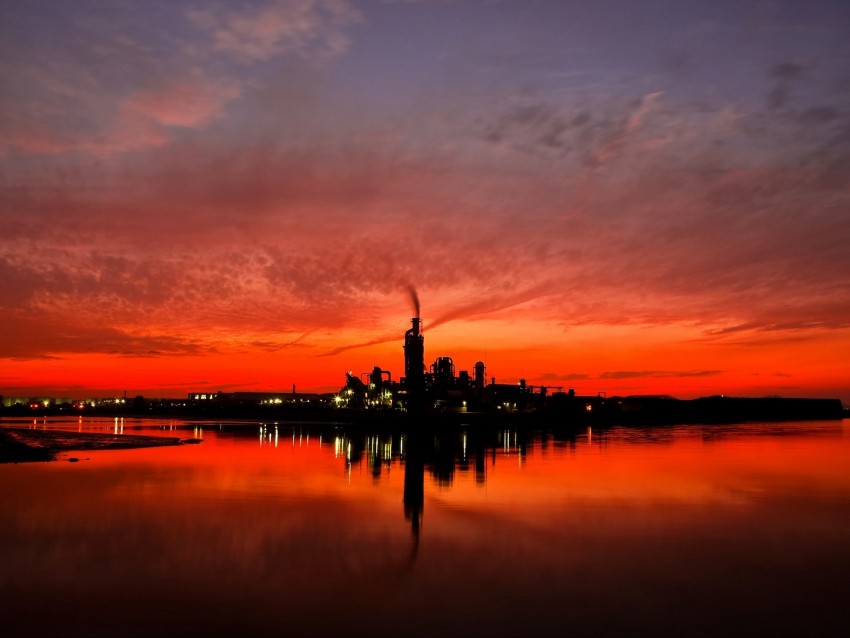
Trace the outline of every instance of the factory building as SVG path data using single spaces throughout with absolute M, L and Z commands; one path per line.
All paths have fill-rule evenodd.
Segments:
M 545 386 L 528 386 L 523 379 L 517 384 L 497 384 L 494 377 L 487 384 L 485 363 L 477 360 L 472 368 L 472 374 L 467 370 L 458 371 L 452 358 L 448 356 L 438 356 L 426 370 L 422 324 L 420 317 L 412 317 L 410 327 L 404 334 L 403 346 L 404 360 L 404 376 L 394 382 L 390 372 L 377 366 L 370 371 L 356 375 L 352 372 L 347 372 L 345 384 L 334 398 L 335 406 L 356 409 L 379 410 L 393 409 L 414 412 L 527 411 L 545 409 L 554 398 L 564 394 L 561 387 Z M 556 389 L 555 393 L 549 395 L 549 389 Z
M 225 403 L 232 405 L 259 406 L 284 405 L 327 402 L 328 398 L 326 395 L 311 393 L 296 393 L 294 386 L 292 392 L 233 392 L 229 393 L 221 392 L 188 392 L 188 401 L 198 404 Z

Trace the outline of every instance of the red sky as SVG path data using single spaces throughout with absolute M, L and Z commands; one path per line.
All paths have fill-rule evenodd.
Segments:
M 460 370 L 481 359 L 498 381 L 574 387 L 579 393 L 828 396 L 850 401 L 850 75 L 850 8 L 843 2 L 775 2 L 770 5 L 658 2 L 364 2 L 340 0 L 291 0 L 279 2 L 3 3 L 0 49 L 0 394 L 180 396 L 191 390 L 337 390 L 349 369 L 358 373 L 378 366 L 402 374 L 401 340 L 412 313 L 407 287 L 414 284 L 421 298 L 427 359 L 451 355 Z

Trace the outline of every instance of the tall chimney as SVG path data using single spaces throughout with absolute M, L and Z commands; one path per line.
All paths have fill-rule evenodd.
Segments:
M 420 320 L 418 316 L 411 319 L 411 328 L 406 331 L 404 343 L 405 373 L 408 396 L 408 410 L 413 411 L 421 410 L 424 391 L 424 336 L 420 331 Z

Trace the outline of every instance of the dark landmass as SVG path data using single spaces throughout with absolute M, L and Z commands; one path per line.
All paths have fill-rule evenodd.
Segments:
M 0 410 L 0 424 L 6 418 L 12 424 L 22 416 L 42 418 L 71 416 L 128 418 L 179 419 L 189 421 L 272 421 L 399 428 L 474 426 L 493 426 L 554 425 L 560 427 L 578 427 L 604 425 L 642 426 L 651 425 L 731 423 L 780 421 L 837 420 L 850 417 L 850 413 L 838 399 L 708 397 L 686 400 L 665 396 L 638 396 L 620 397 L 555 395 L 545 407 L 488 410 L 428 409 L 416 413 L 391 409 L 338 408 L 322 405 L 308 407 L 215 403 L 191 403 L 179 407 L 167 406 L 141 410 L 92 409 L 68 411 L 56 408 L 26 412 L 12 409 Z
M 128 449 L 150 447 L 171 446 L 197 442 L 193 439 L 183 440 L 178 438 L 135 435 L 121 435 L 49 430 L 41 430 L 26 428 L 0 428 L 0 463 L 10 463 L 54 460 L 59 452 L 71 451 Z
M 203 401 L 181 400 L 146 400 L 139 397 L 131 405 L 77 408 L 70 405 L 31 406 L 17 405 L 0 409 L 0 423 L 5 418 L 64 416 L 95 416 L 200 420 L 259 420 L 351 424 L 409 424 L 413 421 L 432 424 L 461 424 L 488 423 L 492 424 L 553 423 L 566 426 L 617 424 L 623 425 L 750 422 L 757 421 L 826 420 L 849 418 L 850 414 L 838 399 L 805 398 L 712 396 L 693 399 L 678 399 L 667 395 L 617 396 L 607 397 L 603 394 L 584 396 L 557 392 L 543 398 L 512 388 L 513 393 L 502 392 L 503 405 L 463 409 L 458 405 L 444 405 L 421 409 L 417 412 L 383 408 L 338 407 L 326 402 L 301 403 L 296 401 L 276 405 L 262 404 L 256 401 L 215 400 Z
M 763 397 L 756 398 L 717 396 L 683 400 L 668 396 L 583 396 L 558 392 L 542 399 L 537 395 L 524 393 L 517 387 L 514 394 L 503 392 L 504 403 L 497 407 L 466 409 L 450 405 L 421 409 L 417 412 L 390 409 L 340 408 L 321 403 L 269 405 L 232 401 L 188 401 L 177 407 L 173 405 L 148 405 L 142 410 L 125 412 L 124 416 L 224 420 L 231 419 L 262 420 L 409 428 L 484 425 L 554 425 L 560 427 L 583 427 L 587 425 L 629 425 L 698 424 L 801 420 L 831 420 L 847 418 L 847 412 L 839 399 Z
M 418 412 L 383 409 L 338 408 L 324 403 L 267 405 L 243 401 L 134 401 L 135 405 L 123 410 L 92 408 L 65 411 L 61 405 L 41 408 L 34 412 L 40 416 L 90 415 L 216 421 L 249 421 L 295 423 L 362 428 L 375 432 L 408 433 L 463 429 L 514 428 L 547 428 L 555 430 L 575 430 L 589 426 L 602 427 L 619 425 L 630 427 L 687 424 L 718 424 L 787 421 L 838 420 L 848 416 L 839 399 L 784 398 L 776 397 L 750 398 L 717 396 L 686 400 L 665 396 L 583 396 L 556 392 L 543 402 L 519 389 L 514 396 L 503 394 L 504 402 L 495 409 L 467 410 L 452 406 L 423 408 Z M 121 449 L 181 444 L 197 441 L 160 437 L 70 432 L 24 428 L 0 428 L 0 462 L 46 461 L 54 459 L 58 452 L 76 450 Z M 35 415 L 29 408 L 18 406 L 1 411 L 3 416 Z
M 607 423 L 616 422 L 627 425 L 695 424 L 820 420 L 835 420 L 844 418 L 845 411 L 839 399 L 765 397 L 756 398 L 744 397 L 732 397 L 718 395 L 687 400 L 682 400 L 667 396 L 596 397 L 586 401 L 574 401 L 563 406 L 574 415 L 580 413 L 583 404 L 589 422 Z

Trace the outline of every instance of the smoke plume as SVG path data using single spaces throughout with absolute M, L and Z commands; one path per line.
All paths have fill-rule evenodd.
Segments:
M 420 304 L 417 292 L 415 288 L 412 284 L 408 284 L 408 289 L 415 313 L 414 316 L 416 317 L 420 317 Z

